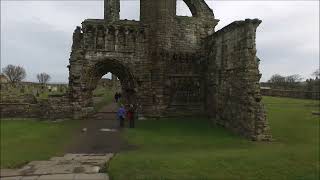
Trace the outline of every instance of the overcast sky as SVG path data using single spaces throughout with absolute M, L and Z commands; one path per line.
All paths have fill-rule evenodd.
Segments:
M 103 1 L 8 1 L 1 1 L 1 66 L 2 68 L 9 64 L 22 65 L 27 70 L 27 81 L 36 81 L 36 74 L 40 72 L 46 72 L 50 74 L 53 82 L 68 82 L 68 69 L 66 68 L 70 54 L 73 30 L 86 18 L 103 18 Z M 214 11 L 216 18 L 221 19 L 216 30 L 218 30 L 235 20 L 243 20 L 247 18 L 260 18 L 263 22 L 257 30 L 257 43 L 258 55 L 261 60 L 260 70 L 263 75 L 262 81 L 268 80 L 270 76 L 277 73 L 284 75 L 299 74 L 306 78 L 310 77 L 311 73 L 319 67 L 319 1 L 235 1 L 211 0 L 207 2 Z M 139 19 L 139 0 L 121 0 L 121 19 Z M 184 3 L 180 1 L 177 7 L 179 15 L 186 15 L 190 13 Z

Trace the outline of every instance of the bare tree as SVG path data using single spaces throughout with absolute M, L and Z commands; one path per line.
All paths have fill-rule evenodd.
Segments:
M 292 75 L 285 77 L 287 83 L 291 84 L 292 83 L 296 83 L 301 82 L 303 78 L 299 75 L 297 74 L 293 75 Z
M 287 78 L 278 74 L 273 75 L 270 79 L 269 81 L 268 79 L 268 83 L 270 83 L 274 86 L 283 86 L 285 83 L 286 79 Z
M 51 77 L 49 77 L 51 76 L 46 73 L 39 73 L 41 74 L 37 74 L 37 78 L 39 82 L 39 83 L 43 84 L 47 84 L 49 81 Z
M 303 78 L 299 75 L 297 74 L 295 74 L 293 75 L 288 76 L 284 79 L 286 79 L 286 88 L 292 88 L 290 89 L 298 88 L 300 83 L 301 82 Z
M 20 82 L 24 79 L 26 78 L 26 72 L 24 68 L 20 66 L 8 65 L 4 68 L 3 67 L 3 72 L 8 78 L 11 83 L 15 83 Z
M 319 79 L 320 77 L 320 69 L 317 69 L 316 71 L 312 73 L 312 77 L 313 75 L 314 77 Z
M 293 89 L 298 87 L 300 82 L 301 82 L 303 78 L 299 75 L 298 74 L 287 76 L 282 76 L 278 74 L 276 74 L 272 76 L 268 82 L 269 83 L 270 83 L 273 88 L 276 88 Z

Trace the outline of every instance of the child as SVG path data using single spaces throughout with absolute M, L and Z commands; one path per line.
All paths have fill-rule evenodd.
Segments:
M 124 126 L 124 122 L 126 111 L 123 105 L 121 105 L 117 112 L 117 118 L 119 119 L 120 123 L 120 128 L 123 128 Z

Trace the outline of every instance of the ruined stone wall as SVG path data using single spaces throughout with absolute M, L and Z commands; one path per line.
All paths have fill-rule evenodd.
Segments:
M 122 79 L 122 89 L 127 90 L 134 91 L 137 102 L 141 107 L 140 113 L 149 116 L 155 116 L 172 115 L 174 111 L 183 114 L 200 114 L 204 112 L 204 105 L 203 101 L 205 96 L 204 90 L 205 82 L 202 77 L 204 76 L 201 66 L 205 66 L 202 60 L 202 41 L 208 34 L 213 32 L 217 22 L 211 9 L 207 6 L 203 0 L 187 0 L 186 2 L 190 7 L 195 17 L 180 17 L 176 16 L 176 0 L 141 0 L 141 22 L 121 20 L 118 19 L 119 6 L 118 6 L 119 0 L 109 0 L 105 2 L 105 20 L 86 20 L 82 23 L 82 27 L 78 27 L 74 33 L 72 53 L 70 60 L 70 76 L 69 74 L 70 89 L 69 93 L 72 99 L 75 103 L 76 109 L 83 111 L 83 107 L 88 107 L 92 106 L 91 93 L 96 86 L 101 74 L 110 71 Z
M 56 95 L 58 96 L 49 96 L 49 98 L 40 102 L 40 106 L 41 116 L 39 116 L 43 119 L 49 120 L 66 119 L 72 119 L 72 118 L 76 119 L 79 117 L 75 116 L 74 115 L 73 110 L 73 106 L 68 97 L 66 96 L 60 96 Z
M 31 100 L 20 99 L 16 101 L 4 102 L 0 102 L 0 112 L 1 118 L 35 118 L 39 119 L 50 120 L 74 118 L 76 119 L 78 117 L 74 117 L 73 106 L 68 97 L 64 96 L 48 96 L 50 98 L 37 101 Z
M 126 20 L 109 23 L 103 20 L 87 20 L 82 23 L 82 27 L 77 28 L 74 34 L 74 39 L 72 52 L 70 60 L 70 69 L 69 82 L 71 87 L 69 93 L 73 101 L 78 102 L 77 108 L 88 107 L 92 106 L 92 92 L 96 87 L 98 82 L 104 74 L 110 72 L 115 75 L 120 79 L 124 93 L 131 93 L 128 91 L 136 91 L 137 95 L 141 95 L 139 99 L 145 103 L 150 102 L 151 97 L 147 97 L 148 93 L 144 91 L 150 88 L 150 84 L 144 83 L 150 81 L 150 71 L 148 71 L 151 65 L 147 59 L 148 49 L 146 48 L 148 43 L 148 28 L 139 22 Z
M 261 99 L 259 80 L 261 76 L 258 69 L 259 64 L 256 57 L 256 48 L 255 44 L 256 30 L 261 21 L 256 19 L 252 20 L 248 20 L 234 22 L 209 37 L 205 47 L 208 51 L 208 95 L 207 99 L 208 113 L 216 124 L 226 127 L 236 133 L 254 140 L 266 140 L 270 138 L 268 131 L 268 125 L 264 108 Z
M 205 22 L 199 21 L 199 18 L 191 17 L 178 16 L 174 19 L 176 20 L 175 29 L 175 33 L 173 34 L 172 41 L 174 44 L 174 48 L 176 51 L 187 52 L 193 52 L 195 53 L 200 51 L 201 49 L 201 38 L 205 38 L 208 34 L 209 28 L 205 28 L 204 26 Z M 212 28 L 212 25 L 208 27 Z
M 307 91 L 295 90 L 291 90 L 273 89 L 261 89 L 261 94 L 264 96 L 284 97 L 292 98 L 307 99 L 319 100 L 320 98 L 320 92 L 318 91 Z
M 36 118 L 41 117 L 41 111 L 40 107 L 42 107 L 38 104 L 22 103 L 0 103 L 0 118 Z
M 138 105 L 139 115 L 160 117 L 164 116 L 209 115 L 215 123 L 223 126 L 237 133 L 254 140 L 268 140 L 268 126 L 263 106 L 261 100 L 259 81 L 260 77 L 256 55 L 255 39 L 256 29 L 261 21 L 255 20 L 237 21 L 215 33 L 215 27 L 218 22 L 213 13 L 204 0 L 184 0 L 190 9 L 193 17 L 186 17 L 176 16 L 176 0 L 141 0 L 141 22 L 134 21 L 118 20 L 119 10 L 118 4 L 120 0 L 106 0 L 105 13 L 105 20 L 88 19 L 83 22 L 81 27 L 77 27 L 74 33 L 72 51 L 70 59 L 69 90 L 69 95 L 75 115 L 82 116 L 90 114 L 92 110 L 92 92 L 96 87 L 99 81 L 104 74 L 111 72 L 120 79 L 123 93 L 128 101 Z
M 204 1 L 198 1 L 190 0 L 186 2 L 192 9 L 194 17 L 188 17 L 176 16 L 176 0 L 151 1 L 141 0 L 141 21 L 150 27 L 149 40 L 149 54 L 148 59 L 151 64 L 151 88 L 148 93 L 152 93 L 152 104 L 145 108 L 151 108 L 149 112 L 153 112 L 153 116 L 170 116 L 178 114 L 181 115 L 193 115 L 203 113 L 204 107 L 203 99 L 205 95 L 203 91 L 204 83 L 202 76 L 203 76 L 200 66 L 204 65 L 201 59 L 203 49 L 201 49 L 202 39 L 209 35 L 207 34 L 213 32 L 217 22 L 212 11 L 208 6 L 204 6 Z M 203 16 L 205 11 L 206 17 Z

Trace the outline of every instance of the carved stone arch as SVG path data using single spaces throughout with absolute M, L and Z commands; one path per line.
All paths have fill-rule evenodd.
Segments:
M 117 76 L 120 81 L 124 98 L 126 103 L 134 103 L 135 99 L 135 95 L 137 87 L 137 83 L 133 74 L 133 70 L 130 67 L 133 65 L 127 64 L 122 60 L 109 58 L 101 58 L 92 66 L 90 71 L 92 71 L 91 78 L 91 80 L 87 81 L 93 84 L 88 84 L 88 86 L 91 87 L 91 90 L 95 89 L 99 80 L 101 79 L 103 75 L 107 74 L 109 72 L 116 76 Z
M 137 101 L 137 96 L 139 87 L 135 77 L 134 64 L 130 57 L 118 56 L 113 57 L 105 56 L 100 56 L 97 54 L 90 54 L 90 57 L 86 58 L 82 60 L 78 58 L 76 61 L 70 61 L 69 70 L 70 70 L 69 83 L 69 96 L 71 101 L 75 103 L 75 116 L 80 117 L 84 117 L 89 115 L 95 111 L 92 108 L 94 104 L 93 99 L 93 91 L 97 88 L 99 81 L 103 76 L 109 72 L 118 77 L 120 81 L 121 86 L 122 90 L 122 95 L 125 104 L 135 104 Z
M 199 17 L 212 16 L 214 19 L 214 14 L 212 10 L 207 4 L 205 1 L 206 0 L 183 0 L 188 7 L 189 7 L 190 11 L 191 12 L 193 17 Z
M 102 76 L 109 72 L 110 72 L 118 77 L 121 82 L 122 83 L 129 83 L 127 84 L 123 84 L 123 85 L 127 86 L 124 88 L 129 88 L 134 89 L 136 86 L 135 78 L 134 77 L 131 69 L 129 66 L 131 65 L 126 64 L 122 61 L 117 59 L 107 58 L 103 58 L 99 60 L 98 60 L 93 67 L 93 71 L 94 71 L 96 76 L 97 76 L 100 80 Z

